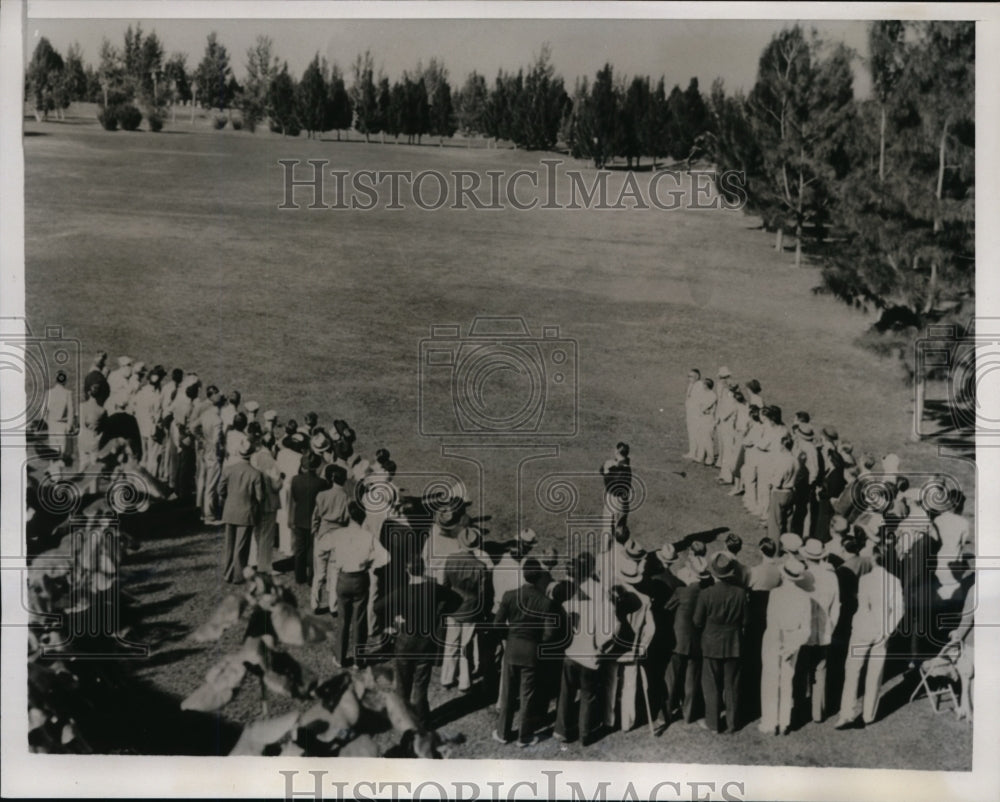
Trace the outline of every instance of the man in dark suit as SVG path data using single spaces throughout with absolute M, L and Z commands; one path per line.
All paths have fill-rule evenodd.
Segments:
M 458 601 L 454 594 L 425 575 L 424 561 L 419 554 L 414 554 L 406 566 L 408 583 L 397 588 L 377 603 L 378 615 L 384 632 L 394 634 L 393 661 L 398 693 L 407 701 L 421 726 L 428 729 L 430 715 L 428 692 L 432 669 L 439 654 L 442 641 L 442 622 L 446 611 L 455 607 Z
M 219 486 L 219 496 L 223 506 L 222 521 L 225 527 L 224 568 L 224 579 L 227 583 L 240 584 L 244 582 L 243 572 L 248 560 L 252 533 L 264 495 L 262 474 L 250 465 L 249 458 L 253 451 L 253 445 L 249 439 L 244 437 L 238 448 L 238 460 L 225 468 L 222 473 Z
M 309 584 L 311 580 L 310 575 L 313 561 L 312 548 L 312 520 L 318 494 L 331 486 L 316 473 L 324 461 L 316 454 L 311 452 L 303 455 L 299 474 L 292 479 L 290 495 L 290 518 L 293 529 L 293 546 L 295 577 L 297 584 Z
M 497 727 L 492 734 L 494 740 L 506 744 L 512 740 L 513 705 L 519 688 L 520 709 L 519 744 L 522 748 L 535 745 L 539 741 L 535 733 L 540 715 L 537 697 L 538 673 L 546 659 L 541 647 L 559 639 L 562 619 L 559 606 L 545 595 L 544 586 L 547 576 L 537 559 L 529 557 L 522 564 L 523 584 L 516 590 L 507 591 L 503 596 L 494 618 L 494 627 L 506 628 L 506 646 L 501 681 L 507 692 L 502 694 Z
M 705 699 L 706 715 L 702 726 L 714 732 L 719 732 L 719 698 L 721 689 L 727 722 L 726 731 L 733 734 L 738 726 L 740 672 L 743 636 L 749 622 L 749 607 L 746 589 L 739 583 L 739 572 L 731 555 L 724 551 L 715 554 L 710 562 L 710 570 L 716 582 L 699 594 L 692 619 L 695 628 L 702 630 L 701 643 L 703 660 L 702 671 L 702 688 Z
M 712 583 L 712 577 L 700 556 L 694 554 L 679 575 L 686 585 L 676 589 L 666 603 L 665 609 L 673 614 L 673 652 L 667 666 L 665 678 L 666 693 L 663 702 L 664 730 L 673 719 L 675 711 L 680 710 L 685 722 L 690 723 L 694 721 L 698 712 L 697 708 L 698 686 L 701 670 L 701 659 L 700 640 L 693 624 L 693 614 L 701 591 Z

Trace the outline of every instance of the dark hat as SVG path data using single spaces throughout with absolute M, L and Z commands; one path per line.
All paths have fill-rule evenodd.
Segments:
M 457 539 L 458 544 L 463 548 L 469 550 L 473 550 L 479 547 L 481 539 L 479 530 L 475 527 L 467 526 L 459 532 Z
M 711 559 L 709 565 L 709 570 L 714 577 L 719 580 L 726 580 L 736 577 L 736 562 L 731 555 L 724 551 L 719 551 Z
M 318 455 L 309 451 L 308 453 L 303 454 L 300 463 L 302 469 L 308 471 L 315 471 L 322 463 L 322 458 Z
M 641 560 L 646 554 L 646 550 L 639 544 L 635 540 L 630 538 L 624 545 L 624 553 L 632 560 Z

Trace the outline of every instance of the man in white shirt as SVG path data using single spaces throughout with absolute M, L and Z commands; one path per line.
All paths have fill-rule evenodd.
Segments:
M 797 456 L 792 452 L 793 440 L 787 433 L 779 441 L 777 450 L 766 454 L 764 458 L 764 473 L 767 483 L 770 488 L 767 520 L 769 536 L 776 541 L 787 531 L 795 531 L 790 526 L 795 498 L 794 493 L 801 466 Z
M 61 370 L 56 373 L 56 381 L 48 392 L 46 400 L 46 421 L 49 447 L 55 450 L 60 458 L 67 452 L 67 435 L 73 427 L 75 417 L 73 396 L 71 391 L 66 387 L 67 376 L 65 372 Z
M 131 396 L 130 387 L 130 381 L 133 370 L 133 360 L 127 356 L 122 356 L 117 359 L 119 367 L 109 373 L 107 379 L 110 391 L 109 397 L 105 405 L 110 414 L 117 411 L 123 411 L 127 406 Z
M 875 720 L 885 662 L 887 641 L 902 619 L 904 608 L 903 590 L 899 579 L 884 569 L 881 548 L 874 549 L 872 570 L 860 577 L 858 587 L 858 608 L 853 617 L 850 642 L 845 669 L 845 676 L 838 720 L 835 728 L 844 729 L 853 726 L 857 716 L 857 702 L 861 673 L 865 672 L 865 682 L 862 717 L 863 725 L 871 724 Z
M 696 425 L 697 433 L 694 461 L 710 465 L 714 465 L 714 446 L 713 441 L 715 426 L 715 412 L 718 401 L 714 388 L 715 384 L 712 379 L 706 377 L 701 381 L 699 389 L 696 391 L 698 396 L 697 408 L 698 416 Z
M 255 450 L 250 459 L 250 464 L 261 473 L 264 491 L 253 533 L 253 541 L 256 551 L 256 563 L 259 570 L 268 573 L 272 572 L 273 552 L 277 530 L 277 516 L 280 505 L 281 473 L 276 460 L 258 438 Z M 221 432 L 221 416 L 217 420 Z
M 698 435 L 699 410 L 698 405 L 701 375 L 699 370 L 692 368 L 689 372 L 685 400 L 685 413 L 689 447 L 688 452 L 684 455 L 685 459 L 693 460 L 697 445 Z
M 367 662 L 365 649 L 368 635 L 368 595 L 371 583 L 371 571 L 387 564 L 389 555 L 376 536 L 363 527 L 365 515 L 364 509 L 354 501 L 348 503 L 349 524 L 331 532 L 333 554 L 331 560 L 337 566 L 336 594 L 339 613 L 337 639 L 335 643 L 335 655 L 340 665 L 344 666 L 353 649 L 356 665 L 362 666 Z
M 216 387 L 212 386 L 208 389 L 207 396 L 210 403 L 200 412 L 195 425 L 200 434 L 201 446 L 201 463 L 199 467 L 198 499 L 204 523 L 211 525 L 218 523 L 219 508 L 218 487 L 222 469 L 223 450 L 222 423 L 219 411 L 223 398 Z
M 816 538 L 806 540 L 798 555 L 804 558 L 813 583 L 809 591 L 811 602 L 811 621 L 809 637 L 803 648 L 803 668 L 807 678 L 807 686 L 811 687 L 813 721 L 819 723 L 823 721 L 826 707 L 826 680 L 829 649 L 833 634 L 839 618 L 840 608 L 839 584 L 835 571 L 826 559 L 826 546 Z
M 767 605 L 766 628 L 762 641 L 761 698 L 761 719 L 757 727 L 763 734 L 786 734 L 790 726 L 793 706 L 793 680 L 799 651 L 809 638 L 811 625 L 811 596 L 800 586 L 807 575 L 805 564 L 793 557 L 788 557 L 781 566 L 781 583 L 770 591 Z

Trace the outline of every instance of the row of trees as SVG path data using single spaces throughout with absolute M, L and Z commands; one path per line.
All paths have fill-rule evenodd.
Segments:
M 870 23 L 868 68 L 874 89 L 871 97 L 860 101 L 853 96 L 852 53 L 842 45 L 831 46 L 796 25 L 774 36 L 760 57 L 756 82 L 749 94 L 726 95 L 719 81 L 712 87 L 704 142 L 717 166 L 745 172 L 750 208 L 775 235 L 780 250 L 784 232 L 795 233 L 797 263 L 804 245 L 813 245 L 823 265 L 821 291 L 855 306 L 880 310 L 878 329 L 904 328 L 950 316 L 958 320 L 970 314 L 974 295 L 975 30 L 973 22 L 917 22 L 882 21 Z
M 796 263 L 810 245 L 823 262 L 822 290 L 851 304 L 883 310 L 882 321 L 915 324 L 950 312 L 973 298 L 974 274 L 974 26 L 971 22 L 871 22 L 867 64 L 874 90 L 870 99 L 857 100 L 853 88 L 855 53 L 796 25 L 777 32 L 760 56 L 755 84 L 749 93 L 728 93 L 717 79 L 706 98 L 693 77 L 685 90 L 640 75 L 625 80 L 608 63 L 591 79 L 578 79 L 570 97 L 545 46 L 531 65 L 516 72 L 501 71 L 491 84 L 475 70 L 453 91 L 445 65 L 435 58 L 391 83 L 367 52 L 356 58 L 349 85 L 339 68 L 316 55 L 297 81 L 275 55 L 272 40 L 262 35 L 247 52 L 243 84 L 235 80 L 227 49 L 210 33 L 202 60 L 191 73 L 181 53 L 166 59 L 157 35 L 128 27 L 121 49 L 104 41 L 97 69 L 86 66 L 76 45 L 63 58 L 42 38 L 29 65 L 27 87 L 39 115 L 65 108 L 72 99 L 98 100 L 104 105 L 129 101 L 152 110 L 186 101 L 221 110 L 238 109 L 250 130 L 266 119 L 273 130 L 292 135 L 354 128 L 369 140 L 375 135 L 419 142 L 426 135 L 443 139 L 456 133 L 506 140 L 529 150 L 562 147 L 600 167 L 617 157 L 639 166 L 642 157 L 685 160 L 704 156 L 720 168 L 743 172 L 750 211 L 759 216 L 781 250 L 786 234 L 794 235 Z

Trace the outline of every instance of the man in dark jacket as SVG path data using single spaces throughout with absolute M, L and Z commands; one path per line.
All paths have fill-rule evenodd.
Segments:
M 225 527 L 224 570 L 224 579 L 227 583 L 240 584 L 244 582 L 243 572 L 248 560 L 252 533 L 263 498 L 264 491 L 262 474 L 250 465 L 249 458 L 254 448 L 249 439 L 244 438 L 238 447 L 238 460 L 226 467 L 222 473 L 219 486 L 219 496 L 223 506 L 222 521 Z
M 749 607 L 746 590 L 739 583 L 739 576 L 734 559 L 725 552 L 717 552 L 710 562 L 710 570 L 716 582 L 699 595 L 693 615 L 694 628 L 702 630 L 701 643 L 703 660 L 702 671 L 702 687 L 705 700 L 706 714 L 703 727 L 714 732 L 719 732 L 719 698 L 721 689 L 727 720 L 726 732 L 734 733 L 738 726 L 740 672 L 743 636 L 749 621 Z
M 542 712 L 537 709 L 538 672 L 546 659 L 541 647 L 559 639 L 561 617 L 559 607 L 545 595 L 543 583 L 548 578 L 537 559 L 529 557 L 522 564 L 523 583 L 517 590 L 507 591 L 502 598 L 494 619 L 494 627 L 506 628 L 506 644 L 501 681 L 507 692 L 502 694 L 497 727 L 492 734 L 494 740 L 507 744 L 512 738 L 513 707 L 519 687 L 520 708 L 519 746 L 526 747 L 536 744 L 539 740 L 534 734 Z
M 407 701 L 421 726 L 429 729 L 429 716 L 428 689 L 432 671 L 442 643 L 442 623 L 445 611 L 456 606 L 458 599 L 449 591 L 425 575 L 423 559 L 416 553 L 407 565 L 408 583 L 396 589 L 377 603 L 384 632 L 395 634 L 393 662 L 398 690 L 403 699 Z
M 313 515 L 318 494 L 331 486 L 316 473 L 322 464 L 322 458 L 312 452 L 303 455 L 299 474 L 292 479 L 290 495 L 290 517 L 293 529 L 293 546 L 295 577 L 297 584 L 309 584 L 311 580 L 311 570 L 313 566 L 312 529 Z
M 663 703 L 664 729 L 672 721 L 675 711 L 680 710 L 686 723 L 694 722 L 697 712 L 698 685 L 701 672 L 701 654 L 699 638 L 693 623 L 693 614 L 701 591 L 712 583 L 712 578 L 704 564 L 696 554 L 679 574 L 686 584 L 676 589 L 666 603 L 665 609 L 672 613 L 674 642 L 672 654 L 666 670 L 665 680 L 666 692 Z

